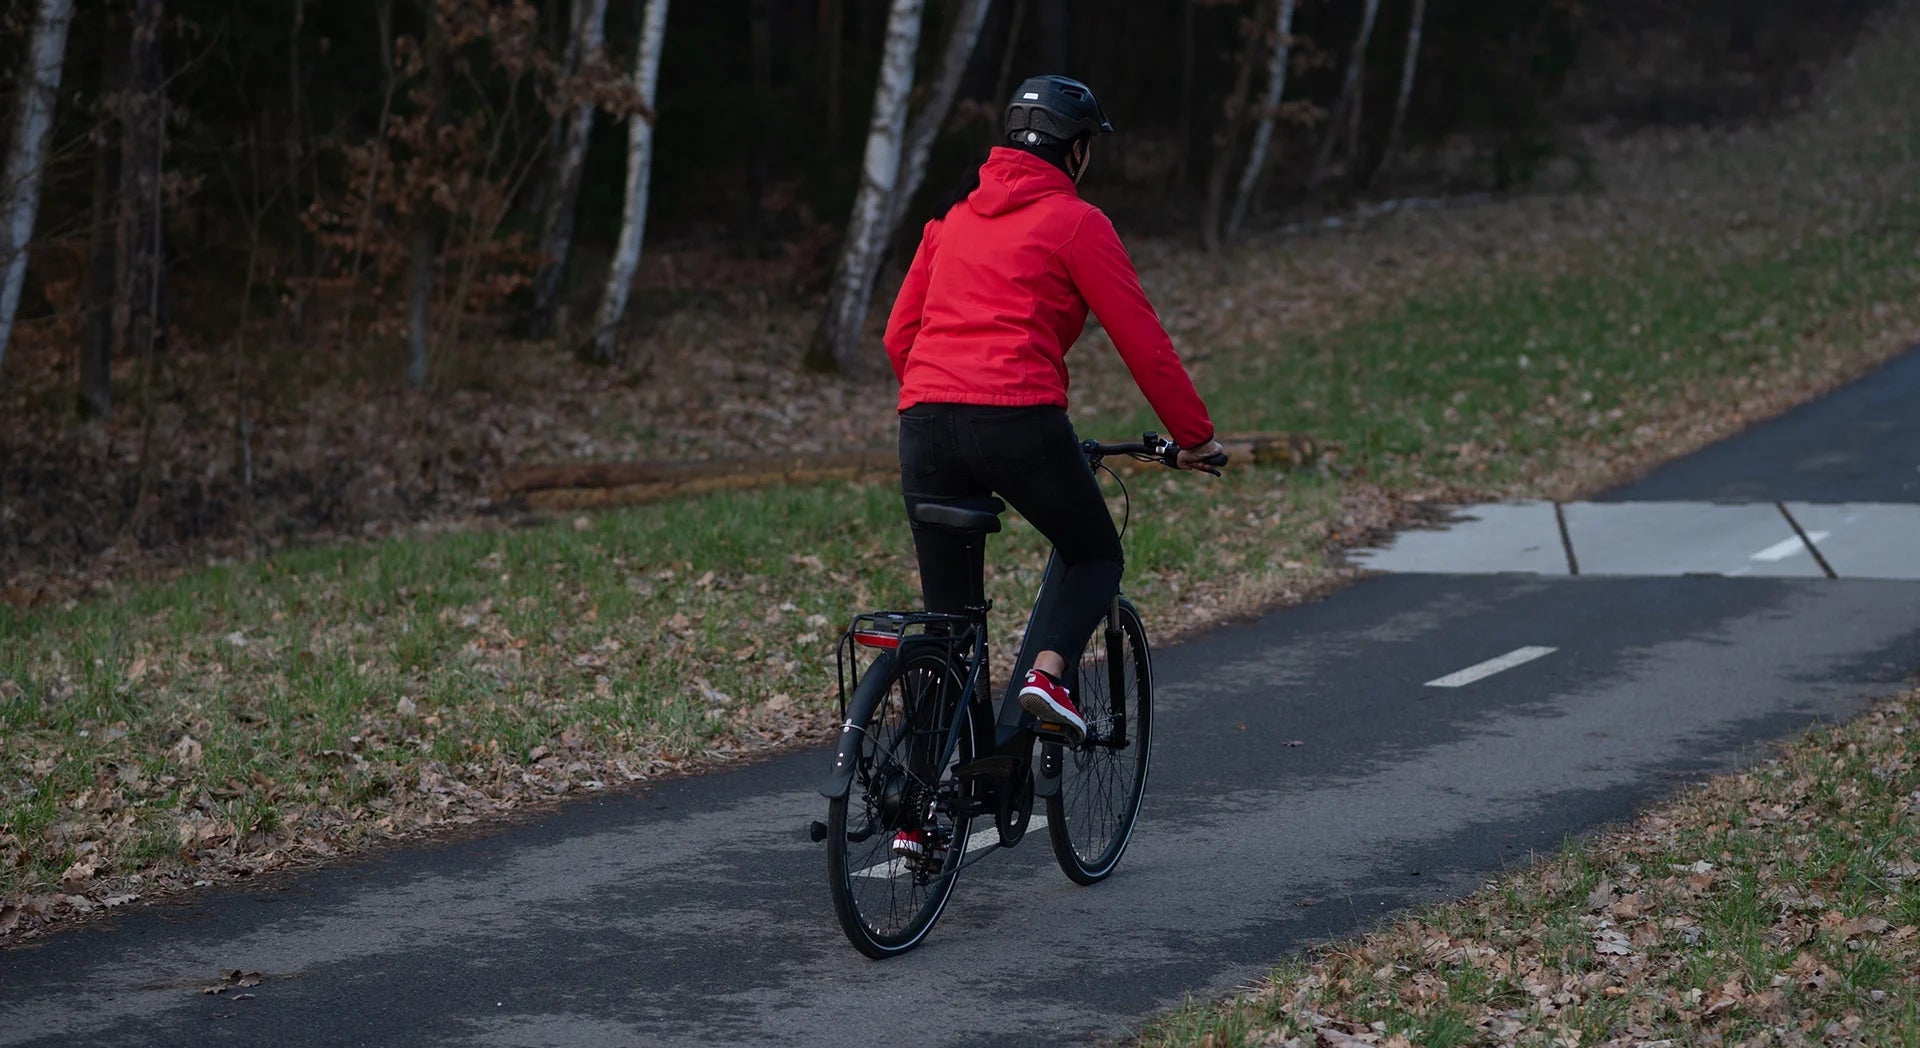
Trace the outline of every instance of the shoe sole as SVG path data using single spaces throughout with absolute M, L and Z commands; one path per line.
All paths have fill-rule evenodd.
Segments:
M 1021 707 L 1044 723 L 1061 729 L 1071 743 L 1077 744 L 1084 740 L 1086 732 L 1086 722 L 1075 713 L 1060 706 L 1046 693 L 1035 687 L 1021 690 L 1019 697 Z

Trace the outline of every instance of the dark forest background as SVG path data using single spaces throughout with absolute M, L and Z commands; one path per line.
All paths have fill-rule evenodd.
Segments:
M 609 363 L 630 387 L 647 383 L 633 346 L 655 329 L 650 318 L 714 285 L 748 283 L 805 311 L 828 300 L 878 101 L 890 88 L 880 66 L 889 21 L 904 0 L 674 0 L 666 10 L 657 81 L 635 75 L 647 18 L 664 0 L 605 0 L 600 50 L 582 33 L 597 0 L 14 0 L 0 17 L 0 104 L 16 154 L 24 131 L 30 44 L 51 10 L 69 19 L 29 240 L 0 254 L 26 260 L 16 320 L 0 349 L 0 555 L 50 543 L 77 553 L 213 533 L 280 487 L 307 492 L 300 521 L 346 520 L 338 491 L 367 485 L 350 462 L 276 480 L 263 433 L 305 424 L 310 442 L 335 440 L 318 388 L 436 398 L 514 360 L 553 359 L 591 378 Z M 1124 237 L 1167 236 L 1209 246 L 1357 198 L 1514 191 L 1548 174 L 1578 187 L 1592 130 L 1737 124 L 1792 106 L 1816 68 L 1858 33 L 1875 0 L 1298 0 L 1287 36 L 1273 32 L 1280 0 L 926 0 L 907 113 L 929 119 L 948 42 L 983 8 L 950 105 L 938 109 L 927 177 L 881 245 L 870 285 L 879 308 L 930 204 L 993 144 L 1006 96 L 1025 75 L 1060 71 L 1091 83 L 1120 132 L 1104 140 L 1083 192 L 1115 215 Z M 643 250 L 673 250 L 667 289 L 607 313 L 608 259 L 629 212 L 628 169 L 650 171 Z M 487 463 L 456 471 L 437 450 L 410 455 L 427 488 L 484 485 Z M 570 113 L 589 116 L 576 188 L 564 162 Z M 1285 45 L 1287 78 L 1277 110 L 1261 103 L 1273 50 Z M 1229 228 L 1223 217 L 1247 164 L 1255 164 L 1244 226 Z M 804 337 L 792 345 L 791 364 L 836 370 L 847 357 L 808 355 Z M 1273 118 L 1271 146 L 1252 157 L 1256 126 Z M 0 188 L 10 214 L 20 204 L 20 181 Z M 636 152 L 633 120 L 653 130 Z M 437 440 L 417 423 L 407 440 Z

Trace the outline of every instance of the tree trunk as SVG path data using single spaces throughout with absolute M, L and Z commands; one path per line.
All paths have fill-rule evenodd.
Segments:
M 22 291 L 37 210 L 40 180 L 50 140 L 53 116 L 63 66 L 66 38 L 72 15 L 71 0 L 41 0 L 32 32 L 27 68 L 19 73 L 13 134 L 0 180 L 0 362 L 3 362 Z
M 634 88 L 646 110 L 630 116 L 625 208 L 621 230 L 596 319 L 589 349 L 590 358 L 599 363 L 611 362 L 620 324 L 623 319 L 643 246 L 650 180 L 655 100 L 669 0 L 647 0 L 639 29 L 639 42 L 632 76 Z
M 431 306 L 437 273 L 440 239 L 433 216 L 421 216 L 414 225 L 409 251 L 407 323 L 407 348 L 406 381 L 413 388 L 425 387 L 429 376 Z
M 117 198 L 119 219 L 116 230 L 117 267 L 114 317 L 116 350 L 143 357 L 153 351 L 160 335 L 158 312 L 163 293 L 162 218 L 166 107 L 162 51 L 163 6 L 160 0 L 138 0 L 134 3 L 127 83 L 121 102 L 120 119 L 121 155 Z
M 748 133 L 747 196 L 740 243 L 746 258 L 763 257 L 765 233 L 765 198 L 768 176 L 769 113 L 775 103 L 772 96 L 773 36 L 770 0 L 752 0 L 749 13 L 749 59 L 753 100 Z
M 1414 0 L 1407 40 L 1399 89 L 1389 129 L 1378 162 L 1369 175 L 1369 180 L 1388 167 L 1396 150 L 1410 103 L 1416 73 L 1427 0 Z
M 388 128 L 397 87 L 395 72 L 393 33 L 393 0 L 376 0 L 374 15 L 383 80 L 382 102 L 374 132 L 374 150 L 369 158 L 364 187 L 361 191 L 361 206 L 350 247 L 345 299 L 340 311 L 342 335 L 350 338 L 355 317 L 361 267 L 377 201 L 381 172 L 386 164 Z
M 846 373 L 858 352 L 859 342 L 870 302 L 872 281 L 885 240 L 886 227 L 900 173 L 903 126 L 913 82 L 924 0 L 892 0 L 863 165 L 862 178 L 833 277 L 825 311 L 803 362 L 809 370 Z
M 1184 188 L 1188 183 L 1191 168 L 1193 127 L 1193 95 L 1195 79 L 1195 4 L 1190 0 L 1182 0 L 1180 42 L 1182 56 L 1178 114 L 1179 125 L 1176 140 L 1176 156 L 1171 175 L 1169 188 Z
M 892 197 L 887 222 L 881 238 L 883 243 L 890 241 L 898 230 L 912 201 L 924 182 L 932 149 L 949 114 L 984 24 L 991 0 L 963 0 L 940 59 L 931 88 L 921 107 L 909 123 L 898 186 Z
M 1364 0 L 1363 20 L 1350 53 L 1341 89 L 1326 125 L 1327 131 L 1315 163 L 1310 181 L 1314 183 L 1324 182 L 1343 137 L 1348 139 L 1349 156 L 1354 152 L 1357 138 L 1358 119 L 1366 52 L 1375 24 L 1380 0 Z
M 1016 61 L 1026 12 L 1026 0 L 1013 0 L 1012 14 L 1009 20 L 1006 40 L 1003 48 L 994 98 L 996 104 L 1004 105 L 1013 90 L 1012 72 Z M 991 137 L 994 144 L 1000 144 L 1000 122 L 995 120 Z
M 287 162 L 289 192 L 297 209 L 303 172 L 310 167 L 311 150 L 308 137 L 308 122 L 304 101 L 306 79 L 302 71 L 301 48 L 305 20 L 306 0 L 295 0 L 288 49 L 288 115 L 284 145 Z M 303 340 L 305 327 L 305 307 L 316 248 L 302 223 L 294 222 L 291 229 L 292 243 L 287 305 L 288 335 L 295 342 Z M 308 204 L 317 203 L 321 197 L 317 181 Z M 257 258 L 257 243 L 250 251 L 250 267 Z
M 1295 0 L 1281 0 L 1274 27 L 1274 41 L 1268 69 L 1268 87 L 1248 159 L 1240 179 L 1232 210 L 1226 224 L 1224 235 L 1228 241 L 1237 237 L 1262 169 L 1283 95 L 1288 68 L 1288 59 Z
M 426 386 L 429 375 L 429 359 L 433 346 L 431 305 L 439 269 L 438 263 L 444 217 L 429 193 L 414 201 L 414 215 L 409 240 L 406 382 L 415 389 Z M 448 38 L 435 4 L 429 0 L 422 4 L 427 20 L 424 49 L 429 81 L 425 94 L 430 126 L 437 129 L 446 123 L 446 78 Z
M 533 278 L 533 300 L 527 322 L 528 334 L 543 338 L 551 328 L 555 307 L 561 292 L 574 229 L 577 200 L 596 109 L 595 104 L 590 97 L 577 100 L 566 115 L 563 137 L 554 159 L 547 196 L 539 253 L 542 261 Z M 607 0 L 576 0 L 573 23 L 566 51 L 566 76 L 571 80 L 599 63 L 603 49 Z
M 119 270 L 118 239 L 118 201 L 120 178 L 119 120 L 109 112 L 96 126 L 85 295 L 86 320 L 83 327 L 77 407 L 83 416 L 106 417 L 112 410 L 111 368 L 115 346 L 116 278 Z M 129 50 L 123 25 L 115 19 L 106 33 L 106 42 L 99 50 L 98 96 L 115 99 L 124 87 L 125 61 Z
M 1219 249 L 1228 178 L 1251 88 L 1252 70 L 1259 53 L 1262 34 L 1246 30 L 1236 70 L 1234 85 L 1223 105 L 1220 125 L 1214 136 L 1214 156 L 1209 170 L 1207 204 L 1202 226 L 1202 243 L 1208 252 Z

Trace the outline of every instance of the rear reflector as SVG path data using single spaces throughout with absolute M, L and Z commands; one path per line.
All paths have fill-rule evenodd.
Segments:
M 888 649 L 897 649 L 901 640 L 897 634 L 889 633 L 862 631 L 855 631 L 852 636 L 855 641 L 864 646 Z

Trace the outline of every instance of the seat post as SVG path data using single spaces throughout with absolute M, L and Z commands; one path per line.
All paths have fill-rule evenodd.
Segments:
M 983 533 L 969 536 L 966 546 L 968 565 L 969 597 L 967 607 L 969 613 L 983 618 L 992 607 L 985 594 L 984 569 L 986 537 Z

